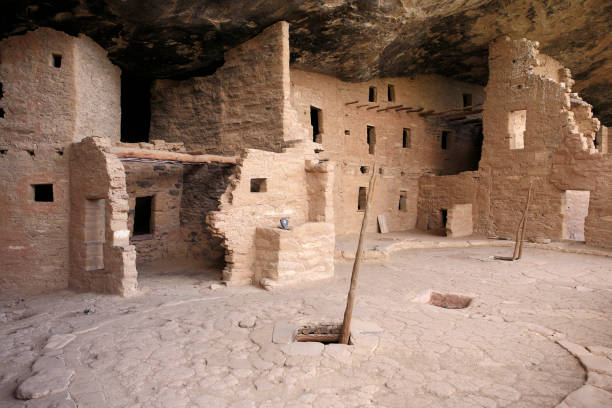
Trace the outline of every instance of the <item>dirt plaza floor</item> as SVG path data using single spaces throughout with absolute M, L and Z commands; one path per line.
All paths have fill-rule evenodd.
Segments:
M 333 279 L 266 291 L 254 286 L 226 286 L 218 281 L 219 270 L 192 263 L 173 261 L 139 269 L 140 296 L 131 298 L 65 291 L 41 295 L 0 294 L 0 406 L 5 407 L 473 407 L 561 407 L 612 406 L 612 359 L 612 257 L 525 248 L 523 260 L 512 262 L 494 260 L 495 255 L 510 256 L 511 247 L 472 246 L 459 248 L 401 249 L 362 264 L 350 344 L 296 343 L 291 336 L 297 327 L 314 323 L 341 322 L 353 263 L 338 259 Z M 469 305 L 459 310 L 428 304 L 430 292 L 470 297 Z

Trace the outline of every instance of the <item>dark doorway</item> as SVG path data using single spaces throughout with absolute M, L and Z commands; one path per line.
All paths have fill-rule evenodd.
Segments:
M 33 186 L 34 192 L 34 201 L 39 202 L 54 202 L 53 189 L 53 184 L 38 184 Z
M 150 79 L 133 76 L 123 71 L 121 79 L 121 108 L 122 112 L 121 121 L 121 142 L 131 143 L 144 142 L 149 142 L 149 135 L 151 114 L 150 103 L 151 95 L 150 90 L 152 82 Z
M 365 210 L 367 203 L 367 188 L 365 187 L 359 187 L 358 202 L 358 211 L 365 211 Z
M 322 111 L 314 106 L 310 106 L 310 114 L 311 124 L 313 132 L 313 142 L 318 143 L 322 143 Z
M 442 224 L 442 228 L 444 228 L 445 230 L 447 223 L 447 217 L 448 213 L 447 209 L 441 209 Z
M 441 140 L 441 149 L 446 150 L 448 145 L 448 138 L 449 132 L 447 131 L 442 131 Z
M 133 235 L 142 235 L 151 234 L 151 222 L 152 206 L 153 196 L 147 196 L 145 197 L 138 197 L 136 198 L 134 214 L 134 222 Z
M 472 94 L 463 94 L 463 107 L 472 106 Z

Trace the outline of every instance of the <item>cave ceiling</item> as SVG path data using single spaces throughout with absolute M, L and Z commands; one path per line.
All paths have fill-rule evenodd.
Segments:
M 2 37 L 17 34 L 42 26 L 52 27 L 74 35 L 83 32 L 108 50 L 111 60 L 130 74 L 152 78 L 180 78 L 211 73 L 223 63 L 223 52 L 251 38 L 273 23 L 282 20 L 290 22 L 291 63 L 294 67 L 333 75 L 349 81 L 365 80 L 377 77 L 435 73 L 483 85 L 487 82 L 487 44 L 501 35 L 540 41 L 541 52 L 551 55 L 572 70 L 576 83 L 573 90 L 581 93 L 604 123 L 612 126 L 612 37 L 610 26 L 612 19 L 612 0 L 327 0 L 226 0 L 50 0 L 44 1 L 2 0 Z

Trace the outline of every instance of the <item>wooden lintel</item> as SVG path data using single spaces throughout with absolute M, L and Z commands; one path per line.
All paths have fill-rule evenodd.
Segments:
M 239 156 L 226 156 L 206 154 L 198 155 L 194 155 L 186 153 L 181 153 L 165 151 L 134 148 L 116 147 L 111 148 L 111 153 L 121 158 L 133 158 L 159 160 L 165 160 L 181 162 L 196 163 L 225 163 L 236 164 L 238 160 Z
M 359 108 L 368 106 L 368 104 L 360 104 L 362 105 L 358 105 L 355 107 Z
M 358 103 L 360 101 L 353 101 L 345 103 L 346 106 Z
M 368 107 L 367 110 L 375 109 L 376 108 L 380 107 L 380 105 L 376 105 L 374 106 Z
M 395 110 L 399 112 L 400 111 L 407 110 L 411 110 L 414 108 L 410 107 L 402 107 Z

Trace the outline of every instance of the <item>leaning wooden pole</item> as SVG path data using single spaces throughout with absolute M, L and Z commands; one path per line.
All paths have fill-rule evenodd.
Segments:
M 526 205 L 521 219 L 517 228 L 515 239 L 515 246 L 512 258 L 513 261 L 521 258 L 520 257 L 519 253 L 522 253 L 522 242 L 524 238 L 524 233 L 525 229 L 524 228 L 526 221 L 527 214 L 532 192 L 532 188 L 533 184 L 531 181 L 530 183 Z
M 374 192 L 378 170 L 376 162 L 373 167 L 372 175 L 370 179 L 369 184 L 365 210 L 359 237 L 358 244 L 353 267 L 352 272 L 350 287 L 348 294 L 347 301 L 342 328 L 342 334 L 339 343 L 342 344 L 348 344 L 350 333 L 350 328 L 359 274 L 361 261 L 365 239 L 365 233 L 367 226 L 368 217 Z
M 521 259 L 522 255 L 523 245 L 525 239 L 527 222 L 527 217 L 528 207 L 529 207 L 532 196 L 533 181 L 532 183 L 531 181 L 529 188 L 528 196 L 524 214 L 523 227 L 522 229 L 520 242 L 518 256 L 516 259 Z

